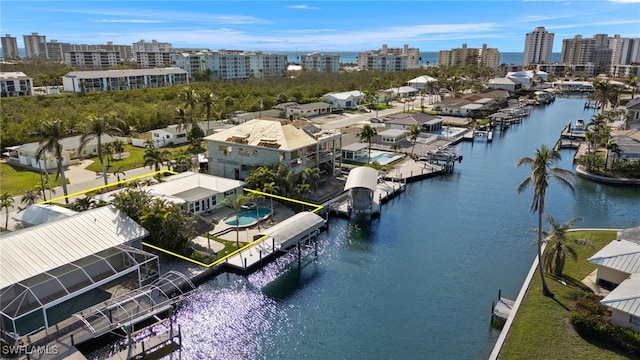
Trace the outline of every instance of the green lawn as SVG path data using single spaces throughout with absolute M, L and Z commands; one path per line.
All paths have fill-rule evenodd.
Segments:
M 116 171 L 127 171 L 136 168 L 143 167 L 144 161 L 144 148 L 137 147 L 130 145 L 126 145 L 125 152 L 129 152 L 129 156 L 121 160 L 117 158 L 111 161 L 108 161 L 105 155 L 105 165 L 108 165 L 107 170 L 108 173 L 112 173 Z M 95 161 L 84 169 L 97 172 L 102 172 L 99 160 L 96 157 L 92 159 Z M 167 148 L 172 154 L 188 148 L 188 144 Z
M 4 193 L 7 192 L 12 195 L 18 195 L 23 191 L 37 186 L 41 186 L 41 179 L 39 173 L 36 171 L 21 167 L 2 163 L 0 163 L 0 193 Z M 55 175 L 51 174 L 49 179 L 52 183 L 55 179 Z M 61 182 L 59 178 L 56 182 L 56 186 L 60 186 Z
M 575 332 L 568 319 L 568 313 L 572 308 L 576 294 L 580 292 L 583 285 L 579 282 L 596 268 L 586 260 L 616 237 L 616 231 L 597 232 L 583 231 L 568 233 L 568 237 L 574 237 L 588 239 L 593 243 L 593 247 L 574 247 L 578 253 L 578 262 L 567 260 L 564 272 L 566 285 L 547 275 L 547 282 L 551 291 L 556 295 L 554 300 L 541 295 L 541 283 L 539 273 L 535 274 L 529 289 L 520 307 L 499 357 L 501 359 L 628 359 L 630 355 L 626 354 L 619 354 L 582 338 Z

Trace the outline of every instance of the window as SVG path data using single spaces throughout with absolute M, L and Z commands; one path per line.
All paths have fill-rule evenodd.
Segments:
M 166 138 L 169 139 L 170 137 L 170 135 L 166 135 Z
M 231 189 L 233 190 L 226 191 L 224 194 L 225 198 L 226 197 L 230 195 L 236 194 L 236 189 Z
M 217 203 L 217 198 L 214 194 L 214 196 L 211 196 L 211 205 L 212 207 L 216 205 Z

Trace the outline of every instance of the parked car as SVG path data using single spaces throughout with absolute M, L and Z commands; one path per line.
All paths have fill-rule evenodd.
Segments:
M 344 110 L 342 109 L 333 109 L 332 112 L 334 114 L 343 114 L 344 112 Z
M 370 109 L 369 109 L 362 105 L 359 105 L 355 108 L 359 111 L 364 112 L 370 112 Z
M 383 120 L 379 118 L 375 117 L 374 117 L 370 119 L 370 122 L 373 123 L 383 123 Z

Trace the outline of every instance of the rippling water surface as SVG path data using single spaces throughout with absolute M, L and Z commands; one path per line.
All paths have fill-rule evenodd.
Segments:
M 535 256 L 534 235 L 528 230 L 536 226 L 536 216 L 529 211 L 533 193 L 517 194 L 516 187 L 528 174 L 527 169 L 513 166 L 519 157 L 531 156 L 542 143 L 553 146 L 563 126 L 579 117 L 589 119 L 594 112 L 583 112 L 584 99 L 559 98 L 554 104 L 534 109 L 527 120 L 496 136 L 493 142 L 462 143 L 457 147 L 464 157 L 453 174 L 410 184 L 405 192 L 384 205 L 380 218 L 331 219 L 329 230 L 320 236 L 319 257 L 314 261 L 304 261 L 300 267 L 292 256 L 285 256 L 246 277 L 232 274 L 221 274 L 202 285 L 176 315 L 183 332 L 183 359 L 487 359 L 499 333 L 490 328 L 490 307 L 500 288 L 506 296 L 514 299 Z M 640 225 L 640 191 L 607 186 L 577 179 L 575 196 L 556 183 L 551 183 L 547 197 L 547 212 L 562 222 L 577 216 L 585 219 L 575 227 L 627 227 Z M 563 150 L 560 166 L 571 170 L 573 151 Z

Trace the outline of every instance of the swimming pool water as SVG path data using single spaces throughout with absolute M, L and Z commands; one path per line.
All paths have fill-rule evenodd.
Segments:
M 236 214 L 232 213 L 224 219 L 224 223 L 231 226 L 236 226 L 244 227 L 249 226 L 255 224 L 258 220 L 263 218 L 268 215 L 272 211 L 267 207 L 258 207 L 258 209 L 248 209 L 239 211 L 237 219 L 236 221 Z

